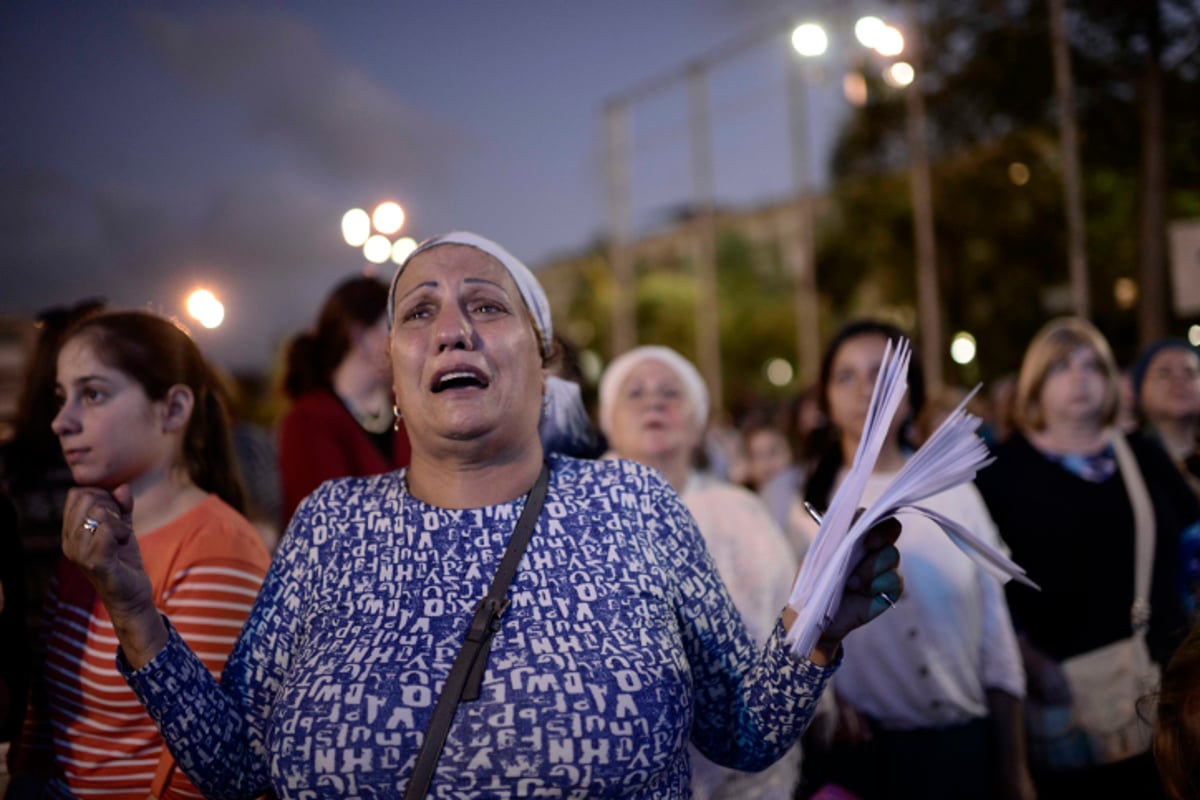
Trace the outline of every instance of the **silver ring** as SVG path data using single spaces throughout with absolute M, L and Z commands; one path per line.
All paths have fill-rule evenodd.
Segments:
M 879 595 L 881 597 L 886 601 L 891 608 L 896 608 L 896 604 L 894 600 L 885 592 L 880 592 Z
M 85 518 L 82 524 L 82 529 L 89 534 L 93 534 L 98 527 L 100 522 L 90 517 L 85 517 Z

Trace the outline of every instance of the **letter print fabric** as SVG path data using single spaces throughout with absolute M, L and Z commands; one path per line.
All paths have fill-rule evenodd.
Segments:
M 829 672 L 787 656 L 779 625 L 762 655 L 756 653 L 685 509 L 658 473 L 627 461 L 595 462 L 553 457 L 550 492 L 509 595 L 512 601 L 493 643 L 479 701 L 460 704 L 431 788 L 434 798 L 602 797 L 680 798 L 688 796 L 688 736 L 714 760 L 745 769 L 764 766 L 786 750 L 806 724 Z M 412 769 L 420 741 L 476 603 L 488 587 L 525 500 L 465 511 L 434 508 L 406 495 L 402 473 L 328 482 L 300 507 L 218 689 L 195 672 L 177 640 L 130 681 L 159 719 L 185 770 L 214 797 L 247 796 L 270 782 L 282 798 L 398 798 Z

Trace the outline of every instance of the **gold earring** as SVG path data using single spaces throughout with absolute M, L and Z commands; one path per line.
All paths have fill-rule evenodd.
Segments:
M 397 405 L 393 404 L 392 408 L 394 417 L 393 428 L 394 431 L 399 431 L 402 418 L 402 414 Z

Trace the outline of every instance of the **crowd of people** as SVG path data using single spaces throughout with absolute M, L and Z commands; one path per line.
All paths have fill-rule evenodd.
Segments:
M 43 316 L 14 437 L 0 452 L 4 492 L 0 496 L 0 733 L 9 744 L 7 797 L 469 797 L 922 798 L 1193 797 L 1200 788 L 1200 632 L 1200 352 L 1182 339 L 1154 343 L 1122 374 L 1102 333 L 1080 318 L 1051 320 L 1030 343 L 1019 371 L 974 401 L 995 461 L 970 482 L 928 497 L 926 507 L 1010 555 L 1041 589 L 1003 583 L 960 550 L 932 518 L 904 511 L 872 529 L 815 649 L 795 654 L 786 643 L 792 584 L 856 452 L 887 344 L 905 334 L 882 320 L 851 321 L 828 342 L 817 382 L 783 406 L 714 427 L 706 382 L 683 354 L 656 344 L 616 355 L 604 372 L 589 416 L 537 277 L 496 242 L 458 231 L 422 242 L 388 282 L 357 276 L 334 286 L 311 328 L 290 342 L 281 390 L 291 403 L 270 440 L 275 457 L 248 459 L 238 447 L 229 387 L 181 326 L 158 315 L 88 302 Z M 914 359 L 905 396 L 868 480 L 863 503 L 877 498 L 961 395 L 957 390 L 927 386 Z

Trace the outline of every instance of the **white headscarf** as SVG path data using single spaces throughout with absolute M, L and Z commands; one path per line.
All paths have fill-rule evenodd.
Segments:
M 529 268 L 496 242 L 468 231 L 456 231 L 429 238 L 420 243 L 397 268 L 389 289 L 387 315 L 389 331 L 393 325 L 396 287 L 402 272 L 417 255 L 438 246 L 452 244 L 467 246 L 486 253 L 498 262 L 511 276 L 531 317 L 534 328 L 538 335 L 543 359 L 549 359 L 554 352 L 551 313 L 548 300 L 540 283 Z M 586 448 L 592 437 L 590 423 L 583 405 L 579 385 L 553 376 L 547 376 L 539 433 L 546 452 L 566 451 L 570 452 Z
M 673 349 L 663 346 L 650 345 L 638 347 L 628 351 L 614 360 L 605 371 L 599 387 L 599 413 L 601 430 L 606 435 L 610 435 L 618 390 L 632 369 L 646 361 L 654 360 L 664 364 L 678 376 L 692 401 L 698 427 L 703 428 L 707 422 L 709 406 L 709 397 L 703 378 L 693 364 Z

